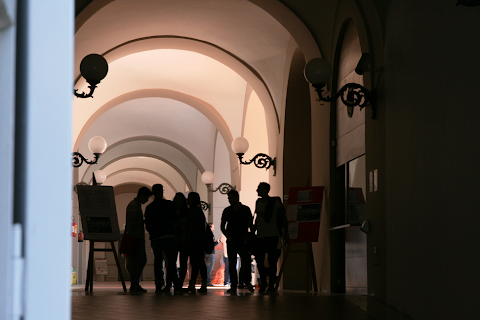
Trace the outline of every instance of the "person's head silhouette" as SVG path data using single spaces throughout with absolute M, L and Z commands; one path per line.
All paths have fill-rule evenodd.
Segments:
M 142 204 L 145 204 L 148 200 L 152 194 L 152 192 L 149 188 L 145 187 L 141 187 L 138 191 L 136 199 Z

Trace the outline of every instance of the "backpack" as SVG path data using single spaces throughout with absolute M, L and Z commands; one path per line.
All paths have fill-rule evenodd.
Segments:
M 205 225 L 204 242 L 204 252 L 208 254 L 212 253 L 212 252 L 214 249 L 215 245 L 214 240 L 214 236 L 212 231 L 208 224 Z

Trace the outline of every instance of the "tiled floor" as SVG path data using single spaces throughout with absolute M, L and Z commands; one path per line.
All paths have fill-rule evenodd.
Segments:
M 336 295 L 325 295 L 310 293 L 280 291 L 273 295 L 261 295 L 257 292 L 252 294 L 245 290 L 238 290 L 237 297 L 226 293 L 226 288 L 209 287 L 209 292 L 205 294 L 187 294 L 183 295 L 163 294 L 155 294 L 153 282 L 142 282 L 142 286 L 149 291 L 143 294 L 134 294 L 124 293 L 120 283 L 112 282 L 96 282 L 92 293 L 86 293 L 81 285 L 72 289 L 72 320 L 87 320 L 162 319 L 246 319 L 250 320 L 259 319 L 270 319 L 281 320 L 285 319 L 360 320 L 401 320 L 405 318 L 368 297 Z

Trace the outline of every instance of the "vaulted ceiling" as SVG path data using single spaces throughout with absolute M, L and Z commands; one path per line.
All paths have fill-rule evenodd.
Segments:
M 93 171 L 102 168 L 107 174 L 107 183 L 111 185 L 163 183 L 170 194 L 197 189 L 199 174 L 206 170 L 213 171 L 226 182 L 231 182 L 238 163 L 229 145 L 234 138 L 245 134 L 248 126 L 249 135 L 255 137 L 251 147 L 273 148 L 269 138 L 278 135 L 284 88 L 284 75 L 287 62 L 287 52 L 294 42 L 285 28 L 264 10 L 247 0 L 148 0 L 139 1 L 113 0 L 76 1 L 75 66 L 75 89 L 88 92 L 88 85 L 80 75 L 79 66 L 83 57 L 91 53 L 103 54 L 109 65 L 109 71 L 105 79 L 101 81 L 92 98 L 73 100 L 73 148 L 86 155 L 90 154 L 87 145 L 92 136 L 104 136 L 109 146 L 97 165 L 83 166 L 78 169 L 76 181 L 90 182 Z M 259 112 L 264 113 L 264 117 L 250 116 Z M 269 152 L 264 149 L 256 152 Z

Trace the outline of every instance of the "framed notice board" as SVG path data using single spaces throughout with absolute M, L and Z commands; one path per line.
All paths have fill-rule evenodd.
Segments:
M 84 234 L 84 238 L 87 240 L 102 241 L 110 242 L 111 241 L 116 241 L 120 239 L 120 233 L 116 209 L 114 191 L 112 186 L 102 186 L 78 185 L 77 190 L 82 226 Z
M 300 187 L 290 188 L 289 193 L 287 211 L 287 216 L 289 227 L 289 232 L 290 240 L 294 242 L 317 242 L 318 238 L 323 201 L 324 187 L 322 186 L 318 186 L 316 187 Z

